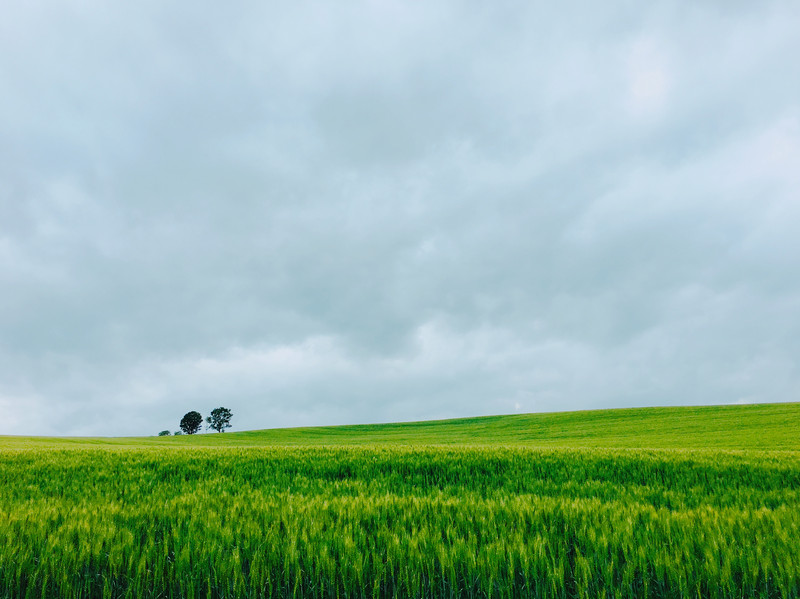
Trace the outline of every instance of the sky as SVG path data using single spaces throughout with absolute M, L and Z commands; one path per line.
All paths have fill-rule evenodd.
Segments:
M 176 429 L 183 413 L 229 407 L 234 431 L 276 427 L 418 420 L 497 414 L 644 406 L 800 401 L 800 5 L 794 0 L 678 2 L 514 2 L 354 0 L 350 2 L 107 2 L 99 0 L 10 1 L 0 22 L 0 435 L 148 435 Z

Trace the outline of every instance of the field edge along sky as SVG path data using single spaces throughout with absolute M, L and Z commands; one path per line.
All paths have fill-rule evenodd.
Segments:
M 261 3 L 141 2 L 123 6 L 94 0 L 67 0 L 54 4 L 11 2 L 0 22 L 0 434 L 139 435 L 175 428 L 184 412 L 226 406 L 234 410 L 233 430 L 612 407 L 797 401 L 800 388 L 800 5 L 795 1 L 682 3 L 664 2 L 471 3 L 386 1 Z

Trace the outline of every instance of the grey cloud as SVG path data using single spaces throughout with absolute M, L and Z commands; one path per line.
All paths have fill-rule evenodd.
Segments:
M 798 388 L 798 190 L 800 186 L 800 78 L 795 60 L 800 12 L 790 1 L 758 4 L 711 3 L 689 9 L 664 2 L 644 8 L 622 2 L 599 9 L 582 2 L 542 8 L 502 2 L 481 8 L 452 3 L 365 2 L 337 8 L 324 4 L 169 7 L 149 2 L 125 8 L 71 1 L 53 10 L 18 4 L 0 26 L 0 403 L 2 433 L 146 434 L 172 426 L 186 410 L 230 405 L 249 427 L 411 419 L 522 411 L 641 405 L 796 400 Z

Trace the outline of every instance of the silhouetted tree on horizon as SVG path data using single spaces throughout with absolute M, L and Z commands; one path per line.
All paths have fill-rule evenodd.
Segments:
M 180 428 L 184 433 L 189 435 L 197 433 L 202 426 L 203 418 L 199 412 L 195 411 L 190 411 L 184 415 L 180 422 Z
M 220 407 L 212 410 L 211 414 L 206 420 L 210 428 L 221 433 L 227 428 L 231 428 L 230 421 L 233 415 L 230 409 L 224 407 Z

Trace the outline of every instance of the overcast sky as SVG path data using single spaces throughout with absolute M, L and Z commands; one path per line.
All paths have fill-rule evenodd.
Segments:
M 10 0 L 0 21 L 0 434 L 143 435 L 176 428 L 184 412 L 226 406 L 234 411 L 233 430 L 614 407 L 799 401 L 800 393 L 800 5 L 794 0 L 679 2 L 459 2 L 451 1 L 141 2 Z

